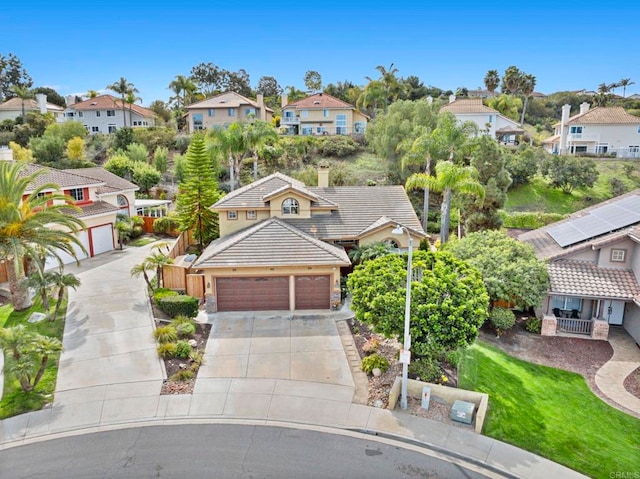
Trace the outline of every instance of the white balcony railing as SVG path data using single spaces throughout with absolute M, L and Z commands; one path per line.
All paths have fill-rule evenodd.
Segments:
M 283 116 L 280 120 L 280 124 L 283 125 L 299 125 L 300 123 L 300 118 L 298 117 L 287 117 Z

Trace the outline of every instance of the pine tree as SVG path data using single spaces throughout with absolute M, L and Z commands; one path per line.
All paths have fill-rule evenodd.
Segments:
M 209 208 L 220 199 L 220 193 L 215 175 L 214 163 L 207 151 L 204 137 L 197 133 L 192 139 L 186 154 L 184 181 L 180 183 L 177 201 L 177 208 L 179 227 L 180 231 L 192 231 L 201 251 L 208 243 L 219 236 L 218 214 L 214 212 Z

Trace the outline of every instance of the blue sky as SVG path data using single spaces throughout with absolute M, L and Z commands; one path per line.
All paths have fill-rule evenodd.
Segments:
M 34 81 L 34 86 L 51 86 L 63 95 L 103 89 L 123 76 L 138 88 L 145 105 L 156 99 L 167 100 L 171 94 L 167 85 L 179 74 L 188 75 L 192 67 L 202 62 L 211 62 L 227 70 L 247 69 L 254 88 L 261 76 L 275 76 L 281 86 L 304 87 L 303 75 L 311 69 L 321 73 L 324 84 L 344 80 L 365 85 L 365 76 L 378 77 L 374 66 L 396 64 L 399 76 L 417 75 L 426 84 L 454 90 L 458 87 L 476 88 L 482 86 L 485 73 L 491 68 L 502 72 L 511 64 L 537 77 L 537 91 L 548 93 L 561 90 L 596 89 L 599 83 L 629 78 L 636 82 L 626 94 L 640 92 L 640 29 L 637 25 L 640 2 L 628 0 L 614 2 L 567 1 L 501 2 L 360 1 L 294 2 L 170 2 L 74 1 L 57 2 L 53 1 L 7 2 L 0 11 L 0 54 L 16 53 Z

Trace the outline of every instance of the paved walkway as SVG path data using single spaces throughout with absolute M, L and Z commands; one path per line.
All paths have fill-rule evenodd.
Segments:
M 628 333 L 621 328 L 611 328 L 609 334 L 609 342 L 612 347 L 614 352 L 612 358 L 598 370 L 595 377 L 595 381 L 598 388 L 603 394 L 616 403 L 633 412 L 640 416 L 640 399 L 629 393 L 624 387 L 624 380 L 633 371 L 640 366 L 640 349 Z
M 144 280 L 131 280 L 129 269 L 145 257 L 151 246 L 141 248 L 129 248 L 86 261 L 75 273 L 82 279 L 82 285 L 71 297 L 64 337 L 66 350 L 62 358 L 55 401 L 49 408 L 0 421 L 0 449 L 72 434 L 82 434 L 115 428 L 159 424 L 233 422 L 325 429 L 342 434 L 352 431 L 375 434 L 376 440 L 407 441 L 449 455 L 455 461 L 470 463 L 502 477 L 540 478 L 568 478 L 584 476 L 536 455 L 466 429 L 416 417 L 404 412 L 375 408 L 356 403 L 360 382 L 349 373 L 356 367 L 350 356 L 355 347 L 349 341 L 344 312 L 316 314 L 312 318 L 299 317 L 298 312 L 276 328 L 264 318 L 245 319 L 244 326 L 214 314 L 215 335 L 207 348 L 207 359 L 191 395 L 159 395 L 165 371 L 156 355 L 152 335 L 152 318 L 144 297 Z M 277 354 L 286 359 L 284 367 L 275 360 Z

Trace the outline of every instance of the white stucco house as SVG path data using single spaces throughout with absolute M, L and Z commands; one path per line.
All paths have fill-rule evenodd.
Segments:
M 23 103 L 25 112 L 34 111 L 44 114 L 50 113 L 53 117 L 57 119 L 63 115 L 64 108 L 46 101 L 46 94 L 36 94 L 34 99 L 27 99 L 23 100 L 17 97 L 12 98 L 0 104 L 0 122 L 7 119 L 14 120 L 22 115 Z
M 475 123 L 478 128 L 479 134 L 487 135 L 498 140 L 503 144 L 512 145 L 517 144 L 517 136 L 524 134 L 524 131 L 517 122 L 510 119 L 503 115 L 498 111 L 483 104 L 482 98 L 474 98 L 456 99 L 455 95 L 449 96 L 449 103 L 443 106 L 440 110 L 442 112 L 450 112 L 461 122 L 469 121 Z
M 570 105 L 563 105 L 562 110 L 561 121 L 554 125 L 554 135 L 543 141 L 543 146 L 547 152 L 554 154 L 613 154 L 620 158 L 640 158 L 640 117 L 629 114 L 621 107 L 596 107 L 591 109 L 589 103 L 585 102 L 580 105 L 580 112 L 574 116 L 570 115 Z
M 104 133 L 113 133 L 124 126 L 136 128 L 141 127 L 151 127 L 155 125 L 155 113 L 151 110 L 138 105 L 125 103 L 123 112 L 122 99 L 105 94 L 90 99 L 75 103 L 72 96 L 67 97 L 67 107 L 64 111 L 64 115 L 58 117 L 58 122 L 75 121 L 82 123 L 87 129 L 89 134 Z

